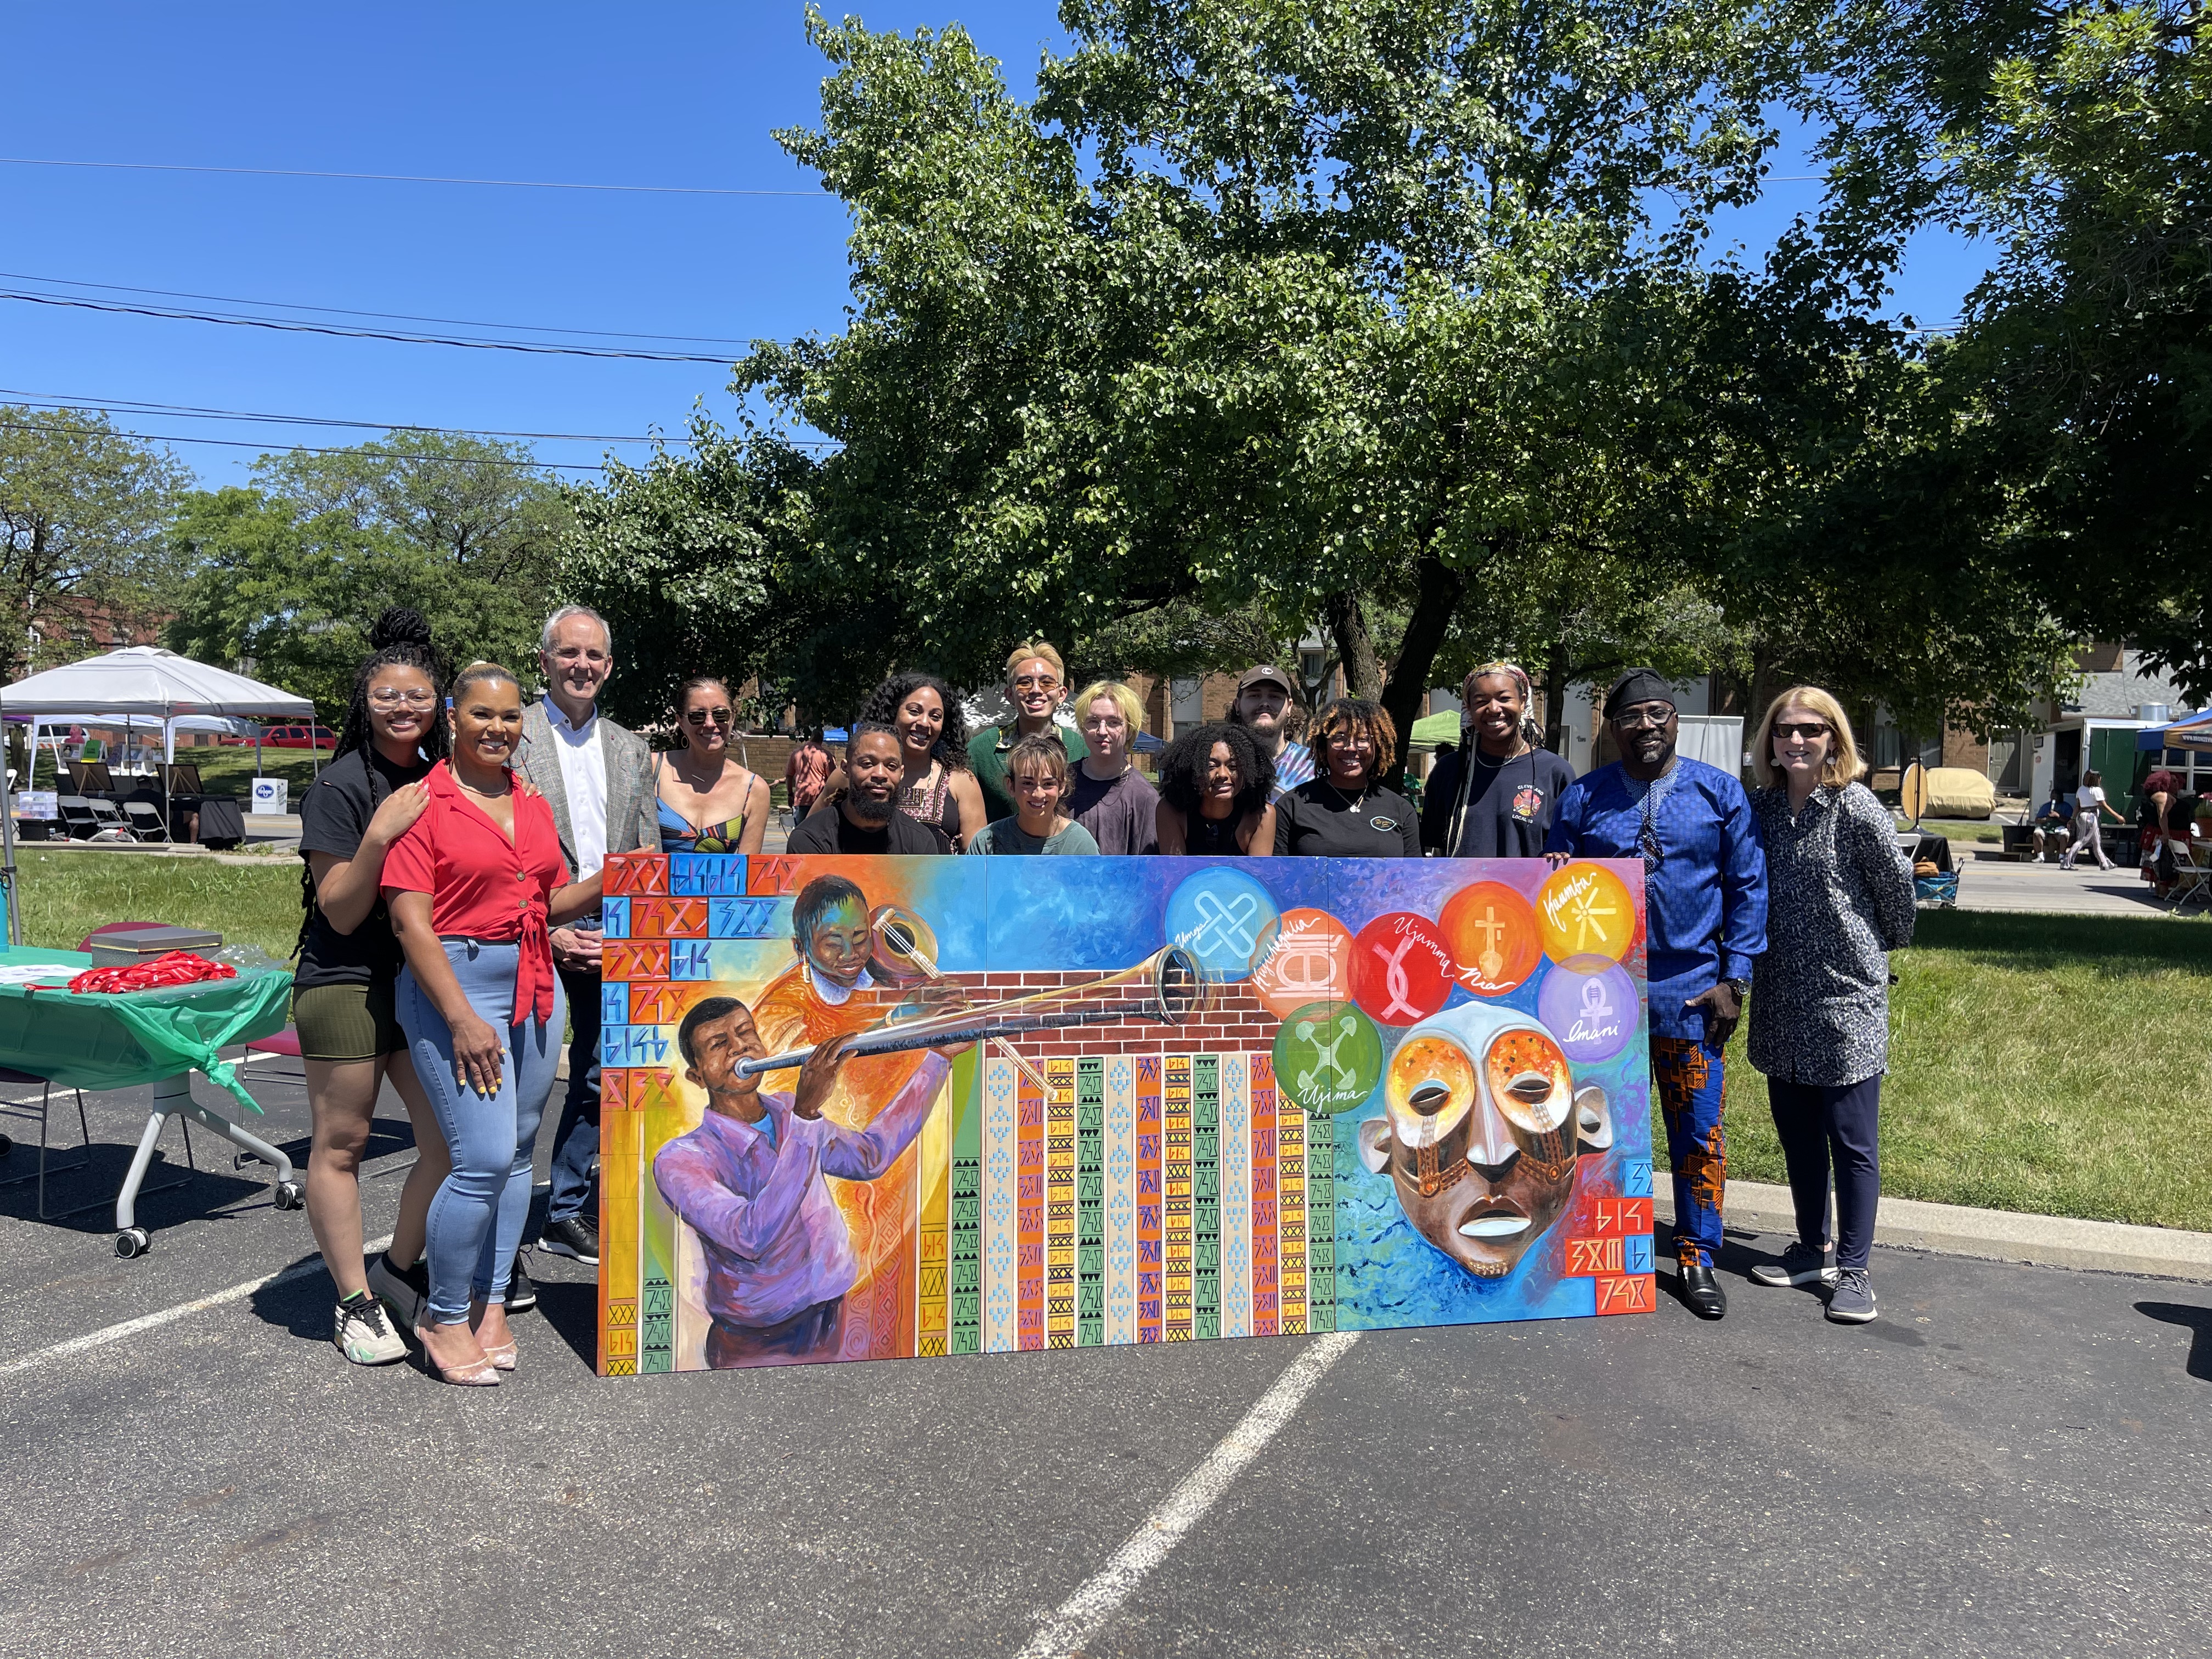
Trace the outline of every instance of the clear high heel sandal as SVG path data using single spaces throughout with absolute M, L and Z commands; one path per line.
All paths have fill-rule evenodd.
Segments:
M 500 1381 L 498 1366 L 489 1355 L 483 1360 L 467 1363 L 450 1369 L 437 1361 L 422 1336 L 422 1327 L 418 1325 L 416 1331 L 416 1341 L 415 1358 L 419 1368 L 434 1379 L 455 1386 L 478 1387 L 496 1386 Z

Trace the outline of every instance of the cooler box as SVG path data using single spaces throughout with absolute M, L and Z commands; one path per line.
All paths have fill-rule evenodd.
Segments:
M 131 964 L 150 960 L 173 951 L 204 952 L 222 946 L 222 936 L 216 933 L 180 927 L 161 926 L 119 930 L 96 935 L 88 941 L 88 952 L 97 966 Z

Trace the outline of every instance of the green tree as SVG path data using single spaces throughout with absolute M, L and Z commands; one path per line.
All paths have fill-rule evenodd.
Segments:
M 118 431 L 103 411 L 72 409 L 51 411 L 0 405 L 0 672 L 9 677 L 85 655 L 105 646 L 100 628 L 123 638 L 159 617 L 167 586 L 161 545 L 164 526 L 187 476 L 169 452 Z
M 557 544 L 569 521 L 560 492 L 523 448 L 455 434 L 410 434 L 328 453 L 298 452 L 265 456 L 253 468 L 254 486 L 195 493 L 181 505 L 170 541 L 183 575 L 167 641 L 178 651 L 222 662 L 251 661 L 263 678 L 314 698 L 325 717 L 342 714 L 374 617 L 388 605 L 410 605 L 430 620 L 441 647 L 457 665 L 481 657 L 505 663 L 529 679 L 554 584 Z

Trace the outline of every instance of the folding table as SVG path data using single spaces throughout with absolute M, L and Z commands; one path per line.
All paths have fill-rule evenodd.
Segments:
M 305 1189 L 287 1155 L 191 1097 L 191 1073 L 200 1071 L 254 1115 L 261 1110 L 219 1049 L 274 1033 L 285 1026 L 292 975 L 283 971 L 264 970 L 187 986 L 107 995 L 74 995 L 61 987 L 0 983 L 0 1064 L 69 1086 L 105 1091 L 154 1084 L 152 1108 L 115 1206 L 116 1254 L 134 1258 L 150 1248 L 150 1236 L 135 1222 L 135 1202 L 168 1117 L 179 1115 L 229 1140 L 276 1170 L 273 1200 L 279 1209 L 300 1208 Z M 17 946 L 0 950 L 0 965 L 58 963 L 71 973 L 98 964 L 80 952 Z

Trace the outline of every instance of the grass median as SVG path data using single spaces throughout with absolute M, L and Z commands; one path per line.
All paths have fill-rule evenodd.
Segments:
M 1888 1196 L 2212 1231 L 2212 1136 L 2207 1133 L 2212 1060 L 2205 1019 L 2212 1006 L 2212 926 L 2203 920 L 1929 912 L 1920 915 L 1914 946 L 1893 957 L 1891 1066 L 1882 1101 L 1882 1187 Z M 1762 1079 L 1748 1065 L 1741 1034 L 1730 1050 L 1727 1106 L 1731 1176 L 1779 1183 L 1787 1178 Z M 1655 1114 L 1655 1148 L 1664 1141 Z
M 219 863 L 212 858 L 174 858 L 133 853 L 46 852 L 32 842 L 18 848 L 21 937 L 28 945 L 73 950 L 94 928 L 113 921 L 142 921 L 200 927 L 222 933 L 227 943 L 252 944 L 280 961 L 289 957 L 301 920 L 299 860 L 271 857 L 265 866 Z

